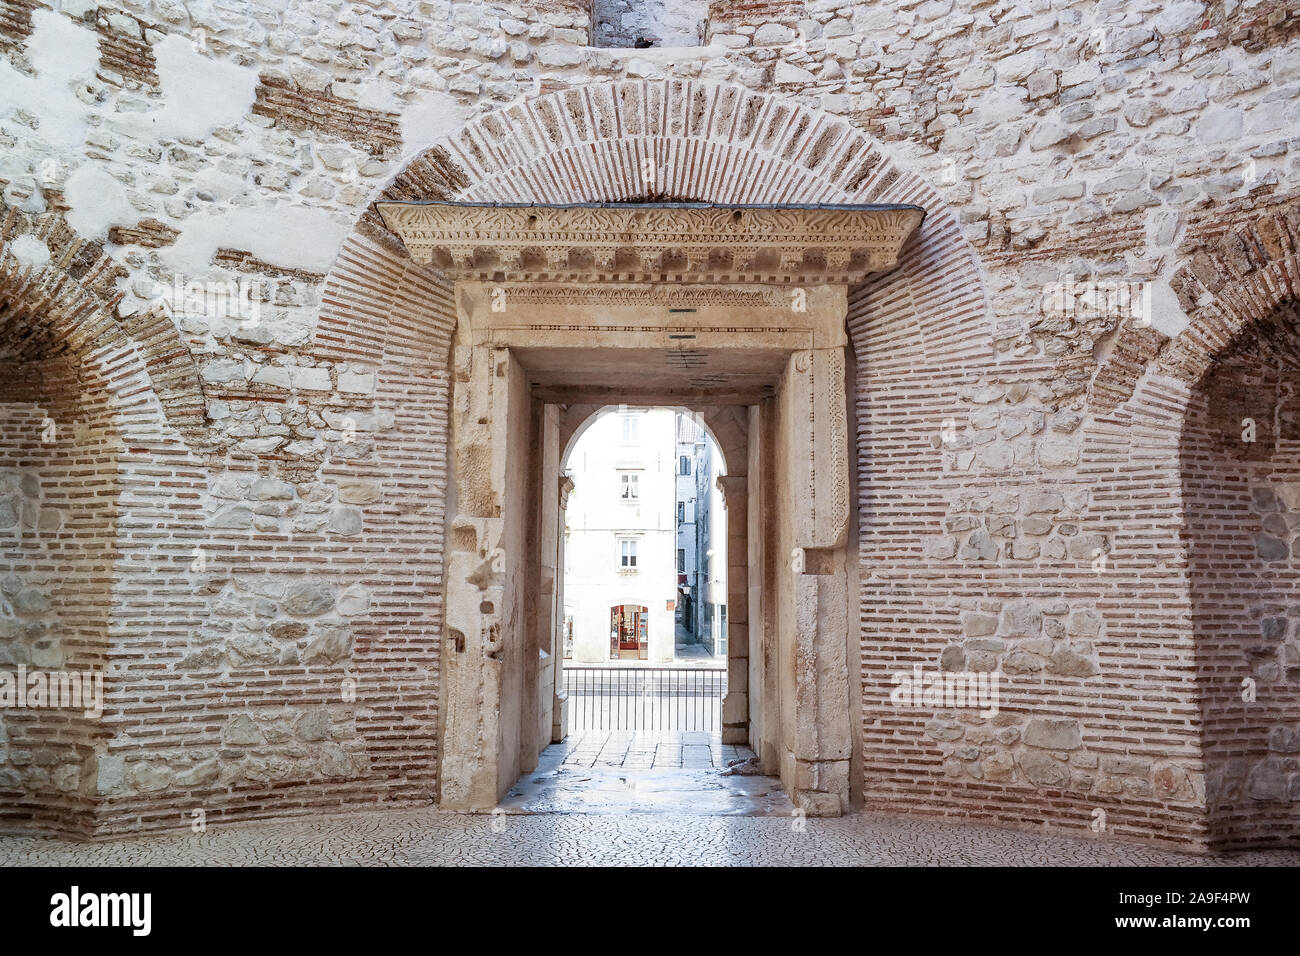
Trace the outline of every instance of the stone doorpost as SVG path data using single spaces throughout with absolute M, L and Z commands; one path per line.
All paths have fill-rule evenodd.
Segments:
M 553 618 L 555 629 L 555 674 L 554 701 L 552 711 L 552 743 L 560 743 L 567 735 L 568 696 L 564 678 L 564 654 L 566 637 L 564 587 L 565 550 L 567 546 L 565 531 L 566 525 L 566 515 L 569 497 L 574 488 L 574 481 L 565 474 L 558 477 L 558 530 L 557 537 Z
M 749 744 L 749 620 L 748 616 L 749 560 L 747 544 L 748 526 L 748 474 L 718 476 L 715 484 L 722 493 L 726 514 L 727 540 L 727 649 L 728 684 L 722 707 L 722 742 L 732 744 Z
M 813 815 L 838 815 L 848 808 L 851 746 L 847 646 L 842 636 L 847 632 L 849 602 L 846 548 L 849 528 L 849 444 L 845 382 L 845 345 L 794 353 L 788 374 L 790 421 L 786 424 L 797 434 L 807 428 L 807 436 L 795 438 L 790 452 L 793 548 L 790 556 L 793 590 L 793 735 L 787 742 L 793 761 L 793 781 L 785 780 L 797 805 Z

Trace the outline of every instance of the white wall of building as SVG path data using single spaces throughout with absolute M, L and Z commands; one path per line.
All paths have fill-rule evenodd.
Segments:
M 689 413 L 680 413 L 677 424 L 677 494 L 681 517 L 677 530 L 677 548 L 684 552 L 683 567 L 679 568 L 679 584 L 684 588 L 678 606 L 694 605 L 690 614 L 678 614 L 685 632 L 717 654 L 722 636 L 721 611 L 726 602 L 726 525 L 723 498 L 715 480 L 724 470 L 720 451 L 706 429 Z M 689 465 L 683 470 L 683 458 Z
M 591 423 L 575 442 L 565 467 L 575 484 L 567 506 L 564 593 L 565 613 L 573 625 L 572 660 L 576 663 L 610 661 L 610 608 L 619 604 L 635 604 L 648 608 L 648 661 L 657 663 L 674 660 L 674 613 L 669 607 L 676 594 L 676 518 L 675 413 L 670 408 L 610 410 Z M 635 570 L 622 567 L 620 541 L 636 540 L 637 559 Z M 635 476 L 636 498 L 623 497 L 624 475 Z

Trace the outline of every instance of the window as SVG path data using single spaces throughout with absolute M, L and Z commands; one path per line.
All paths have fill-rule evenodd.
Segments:
M 677 549 L 677 569 L 679 573 L 684 573 L 686 569 L 685 562 L 685 549 Z
M 620 499 L 624 501 L 634 501 L 639 499 L 639 474 L 632 472 L 624 472 L 620 474 Z
M 638 441 L 639 435 L 639 415 L 635 412 L 624 412 L 622 418 L 622 440 L 625 442 L 634 442 Z
M 685 502 L 678 502 L 677 507 L 677 520 L 679 524 L 685 523 Z
M 628 538 L 620 539 L 620 569 L 625 570 L 635 570 L 637 567 L 637 547 L 638 543 L 636 539 Z
M 689 476 L 691 473 L 691 459 L 687 456 L 681 456 L 680 458 L 679 473 L 684 476 Z

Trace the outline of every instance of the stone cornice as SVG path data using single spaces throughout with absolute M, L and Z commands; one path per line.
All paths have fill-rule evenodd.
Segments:
M 381 202 L 376 204 L 388 228 L 402 239 L 413 258 L 441 270 L 451 278 L 490 281 L 684 281 L 800 284 L 861 282 L 868 273 L 892 270 L 903 245 L 926 215 L 920 207 L 907 205 L 769 206 L 682 204 L 517 205 L 431 202 Z

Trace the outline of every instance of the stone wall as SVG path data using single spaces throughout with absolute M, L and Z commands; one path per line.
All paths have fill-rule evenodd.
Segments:
M 615 48 L 682 47 L 700 45 L 704 34 L 708 7 L 708 0 L 593 0 L 593 46 Z
M 10 223 L 2 261 L 83 280 L 87 263 L 105 257 L 99 316 L 123 330 L 150 420 L 116 505 L 113 613 L 94 637 L 116 661 L 101 736 L 52 760 L 9 729 L 6 800 L 19 821 L 36 819 L 13 754 L 79 782 L 60 825 L 102 831 L 182 825 L 191 806 L 227 816 L 269 815 L 435 795 L 451 302 L 446 281 L 412 265 L 369 209 L 374 198 L 919 202 L 930 210 L 922 235 L 896 274 L 855 291 L 850 308 L 858 434 L 863 793 L 869 805 L 1087 831 L 1104 809 L 1110 835 L 1190 844 L 1274 837 L 1243 824 L 1265 806 L 1296 806 L 1282 657 L 1231 657 L 1230 669 L 1276 691 L 1235 788 L 1218 783 L 1214 733 L 1199 707 L 1201 626 L 1246 640 L 1245 610 L 1215 623 L 1191 505 L 1210 486 L 1189 471 L 1186 515 L 1178 460 L 1183 403 L 1238 326 L 1264 320 L 1259 301 L 1293 295 L 1281 276 L 1295 255 L 1300 12 L 1292 2 L 1152 3 L 948 0 L 710 4 L 706 47 L 656 51 L 591 48 L 592 13 L 585 3 L 297 0 L 252 4 L 0 0 L 0 183 Z M 899 710 L 888 703 L 892 674 L 917 664 L 1006 675 L 1000 717 Z M 1134 328 L 1086 301 L 1044 310 L 1044 291 L 1065 279 L 1152 283 L 1152 328 Z M 161 329 L 155 299 L 180 283 L 256 282 L 257 324 L 177 308 Z M 38 407 L 70 428 L 76 408 L 9 399 L 20 444 Z M 48 381 L 86 374 L 102 359 L 79 347 Z M 1219 832 L 1203 816 L 1208 790 L 1231 803 Z M 20 475 L 1 496 L 29 511 Z M 32 222 L 63 216 L 59 242 Z M 64 238 L 87 244 L 63 262 Z

